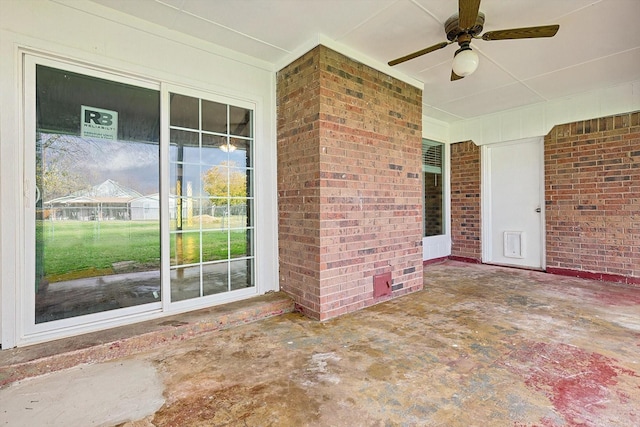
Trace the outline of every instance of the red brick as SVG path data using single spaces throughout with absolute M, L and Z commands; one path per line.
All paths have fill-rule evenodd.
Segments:
M 480 218 L 480 148 L 470 141 L 451 145 L 451 180 L 452 256 L 480 261 L 481 257 Z
M 561 268 L 600 274 L 606 278 L 607 274 L 625 277 L 640 277 L 640 252 L 631 249 L 638 246 L 638 235 L 629 231 L 633 223 L 633 212 L 638 212 L 639 188 L 633 183 L 638 180 L 631 165 L 639 163 L 640 129 L 632 127 L 638 116 L 638 112 L 580 122 L 569 125 L 583 134 L 569 136 L 561 143 L 555 138 L 567 125 L 563 125 L 549 133 L 545 138 L 545 183 L 547 214 L 546 218 L 547 240 L 547 266 L 552 269 Z M 558 155 L 568 142 L 572 146 L 573 162 L 569 171 L 560 166 Z M 567 218 L 587 219 L 586 225 L 565 225 Z M 580 231 L 579 238 L 568 230 L 573 227 L 578 227 Z M 565 192 L 572 192 L 580 197 L 570 197 Z M 568 188 L 568 178 L 572 182 L 572 188 Z M 591 205 L 594 209 L 585 209 Z
M 402 277 L 403 287 L 394 292 L 393 297 L 422 288 L 421 217 L 422 213 L 421 172 L 421 94 L 420 90 L 352 60 L 320 45 L 280 71 L 277 77 L 279 227 L 281 287 L 294 298 L 301 311 L 312 317 L 323 320 L 376 303 L 373 298 L 372 277 L 378 270 L 391 271 L 394 278 Z M 312 254 L 313 263 L 304 266 L 312 271 L 314 281 L 300 281 L 301 276 L 293 274 L 308 254 Z M 415 266 L 414 275 L 402 274 L 408 266 Z M 308 239 L 299 238 L 307 235 L 315 236 Z

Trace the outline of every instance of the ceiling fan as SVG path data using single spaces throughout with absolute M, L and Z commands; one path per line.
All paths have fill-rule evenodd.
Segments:
M 439 43 L 391 61 L 387 64 L 393 66 L 443 48 L 455 42 L 461 47 L 455 52 L 452 66 L 451 81 L 458 80 L 473 73 L 477 68 L 479 61 L 477 53 L 472 50 L 470 46 L 471 40 L 480 38 L 487 41 L 512 39 L 553 37 L 559 29 L 559 25 L 550 25 L 490 31 L 480 36 L 485 20 L 485 15 L 479 9 L 481 0 L 459 0 L 459 6 L 458 13 L 453 15 L 446 21 L 444 26 L 448 41 Z

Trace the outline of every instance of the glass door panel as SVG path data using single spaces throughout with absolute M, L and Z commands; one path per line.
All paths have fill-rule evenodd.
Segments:
M 253 221 L 249 214 L 253 203 L 250 178 L 252 173 L 251 151 L 253 140 L 253 110 L 174 93 L 170 95 L 170 189 L 173 201 L 170 230 L 171 236 L 171 288 L 172 302 L 202 297 L 254 286 L 252 271 L 254 259 L 252 245 Z
M 230 287 L 232 290 L 236 290 L 254 286 L 253 280 L 253 276 L 251 271 L 253 263 L 252 265 L 247 258 L 247 260 L 241 260 L 233 261 L 229 263 L 230 273 Z
M 35 165 L 37 190 L 35 248 L 35 324 L 42 323 L 160 301 L 160 221 L 159 172 L 160 96 L 158 91 L 75 73 L 42 65 L 36 65 L 36 148 Z
M 205 296 L 228 292 L 229 288 L 228 276 L 229 262 L 219 262 L 217 263 L 210 263 L 203 265 L 202 275 L 203 273 L 203 295 Z

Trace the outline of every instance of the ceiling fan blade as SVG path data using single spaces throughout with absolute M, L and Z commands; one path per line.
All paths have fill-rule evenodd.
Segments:
M 459 0 L 459 26 L 463 31 L 470 29 L 475 26 L 478 15 L 480 3 L 481 0 Z
M 487 32 L 482 35 L 482 39 L 489 41 L 496 40 L 515 39 L 530 38 L 553 37 L 557 32 L 560 26 L 556 24 L 557 25 L 552 25 L 531 27 L 511 29 L 492 31 Z
M 451 75 L 451 79 L 449 80 L 454 81 L 459 80 L 465 77 L 457 75 L 452 69 Z
M 394 60 L 388 62 L 388 65 L 393 66 L 412 59 L 443 48 L 450 44 L 446 42 L 442 42 L 437 44 L 415 52 Z

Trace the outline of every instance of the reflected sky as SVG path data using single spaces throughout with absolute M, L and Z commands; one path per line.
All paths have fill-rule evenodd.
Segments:
M 137 191 L 145 195 L 158 193 L 160 154 L 158 144 L 154 142 L 148 143 L 124 141 L 111 141 L 99 139 L 84 138 L 68 135 L 42 134 L 43 159 L 48 168 L 55 166 L 62 170 L 67 170 L 81 177 L 90 186 L 98 185 L 108 179 L 114 180 L 119 184 Z M 200 187 L 201 177 L 210 167 L 227 162 L 234 162 L 237 167 L 241 169 L 246 165 L 246 151 L 241 148 L 231 152 L 225 152 L 218 148 L 201 149 L 194 147 L 184 147 L 183 182 L 192 182 L 194 186 L 194 196 L 200 195 L 205 196 Z M 177 148 L 171 145 L 171 162 L 176 161 Z M 171 175 L 175 177 L 175 163 L 171 168 Z
M 48 168 L 54 166 L 61 170 L 69 170 L 84 180 L 88 186 L 95 186 L 110 178 L 125 187 L 130 188 L 144 195 L 159 193 L 159 145 L 156 141 L 147 143 L 136 141 L 114 141 L 79 137 L 70 135 L 41 134 L 41 143 L 43 160 Z M 240 172 L 248 166 L 246 154 L 250 141 L 233 139 L 234 151 L 226 152 L 217 147 L 201 149 L 196 147 L 184 147 L 183 158 L 184 163 L 183 172 L 183 183 L 191 182 L 193 186 L 193 196 L 207 197 L 209 195 L 201 189 L 201 177 L 209 168 L 231 161 Z M 176 175 L 177 147 L 173 144 L 170 148 L 170 175 L 173 183 Z
M 67 135 L 42 134 L 43 160 L 47 168 L 56 167 L 61 170 L 67 170 L 80 177 L 90 186 L 98 185 L 108 179 L 114 180 L 119 184 L 137 191 L 144 195 L 159 193 L 159 146 L 157 142 L 146 143 L 83 138 Z

